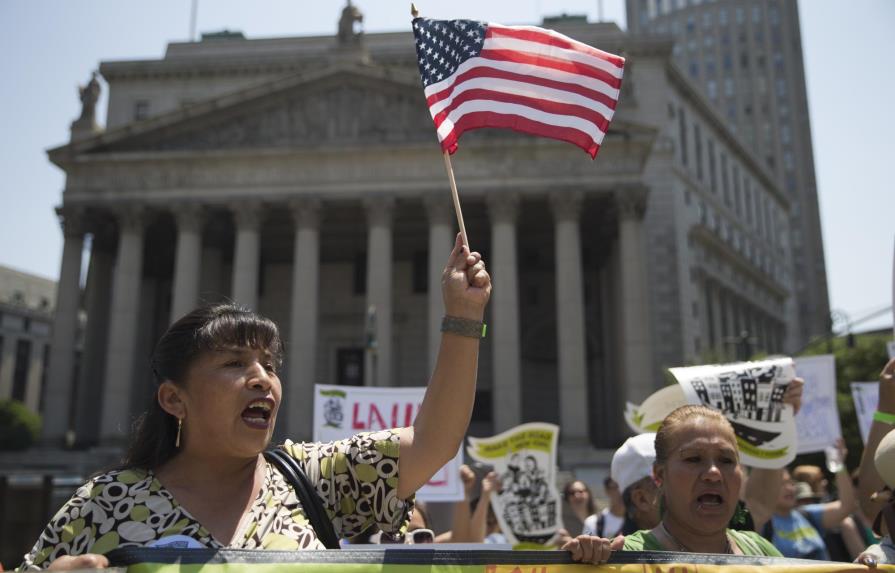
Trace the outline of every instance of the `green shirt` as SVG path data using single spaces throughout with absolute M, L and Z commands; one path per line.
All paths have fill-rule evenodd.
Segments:
M 727 529 L 727 533 L 743 554 L 751 556 L 763 556 L 782 557 L 781 553 L 768 541 L 757 533 L 749 531 L 740 531 Z M 668 551 L 649 530 L 641 530 L 625 537 L 623 551 Z

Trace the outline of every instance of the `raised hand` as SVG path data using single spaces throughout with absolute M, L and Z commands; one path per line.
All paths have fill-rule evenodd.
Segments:
M 583 562 L 597 564 L 605 563 L 611 557 L 611 540 L 595 536 L 581 535 L 564 544 L 560 549 L 570 551 L 573 560 Z
M 804 388 L 804 379 L 796 377 L 790 383 L 787 388 L 782 400 L 783 404 L 790 404 L 793 408 L 793 415 L 798 414 L 801 407 L 803 390 Z
M 462 244 L 462 237 L 458 234 L 455 240 L 455 244 L 442 275 L 442 290 L 446 315 L 478 321 L 482 321 L 485 307 L 491 295 L 491 280 L 481 256 L 478 252 L 469 252 L 468 248 Z

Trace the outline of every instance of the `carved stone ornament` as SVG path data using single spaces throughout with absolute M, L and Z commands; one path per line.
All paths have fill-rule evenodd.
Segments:
M 138 231 L 142 229 L 146 223 L 148 214 L 146 208 L 141 205 L 123 205 L 112 208 L 112 210 L 118 222 L 120 231 L 128 230 L 133 231 Z
M 64 237 L 70 237 L 75 238 L 84 236 L 85 230 L 85 214 L 83 209 L 69 206 L 62 206 L 55 208 Z
M 178 229 L 182 230 L 197 231 L 201 231 L 204 223 L 205 216 L 205 212 L 202 206 L 196 203 L 189 203 L 185 204 L 176 204 L 171 206 L 172 211 L 177 222 Z
M 510 193 L 494 192 L 486 195 L 486 201 L 489 215 L 494 223 L 514 223 L 518 215 L 520 199 L 517 193 Z
M 99 98 L 101 90 L 100 84 L 97 79 L 97 73 L 93 71 L 87 86 L 78 86 L 79 96 L 82 106 L 80 117 L 76 121 L 76 123 L 93 125 L 95 122 L 95 108 Z
M 260 226 L 263 216 L 263 205 L 257 201 L 240 201 L 230 203 L 229 207 L 234 217 L 234 221 L 238 230 L 247 229 L 252 229 L 257 230 Z
M 303 198 L 299 199 L 294 199 L 289 202 L 289 206 L 295 223 L 298 228 L 307 229 L 318 229 L 320 224 L 321 204 L 320 199 L 314 198 Z
M 343 9 L 338 24 L 338 37 L 340 45 L 346 45 L 359 44 L 362 39 L 363 32 L 360 28 L 360 25 L 363 21 L 363 15 L 357 6 L 354 6 L 350 0 L 348 0 L 346 5 Z
M 580 216 L 583 199 L 583 193 L 579 191 L 566 191 L 562 192 L 556 192 L 549 195 L 550 204 L 553 210 L 554 216 L 557 221 L 577 221 Z
M 315 148 L 328 144 L 351 145 L 396 142 L 432 142 L 432 119 L 424 106 L 419 105 L 419 88 L 382 84 L 376 79 L 347 75 L 339 80 L 322 80 L 320 87 L 312 84 L 289 90 L 274 106 L 245 102 L 236 109 L 217 112 L 202 120 L 186 118 L 175 127 L 134 136 L 109 146 L 108 151 L 188 151 L 286 148 L 290 149 Z M 331 85 L 336 81 L 342 85 Z
M 647 205 L 648 187 L 637 185 L 621 187 L 615 191 L 615 197 L 621 219 L 641 219 L 644 217 Z
M 364 206 L 366 210 L 369 225 L 374 226 L 391 226 L 395 202 L 394 197 L 388 196 L 379 196 L 377 197 L 371 197 L 364 200 Z

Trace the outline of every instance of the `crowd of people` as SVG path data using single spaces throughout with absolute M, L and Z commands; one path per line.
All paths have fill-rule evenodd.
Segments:
M 454 505 L 450 531 L 435 531 L 423 503 L 414 501 L 414 493 L 451 459 L 462 444 L 471 417 L 484 312 L 491 293 L 491 281 L 480 254 L 468 250 L 458 235 L 442 276 L 445 315 L 438 358 L 413 426 L 365 433 L 332 443 L 283 443 L 279 448 L 310 482 L 315 499 L 301 498 L 295 481 L 266 457 L 284 392 L 277 373 L 283 348 L 276 324 L 252 311 L 228 304 L 200 307 L 174 323 L 157 343 L 151 362 L 158 398 L 136 424 L 122 465 L 95 475 L 55 514 L 19 568 L 24 569 L 79 569 L 108 567 L 107 553 L 119 547 L 231 548 L 303 550 L 329 547 L 329 531 L 345 545 L 375 543 L 508 543 L 490 502 L 504 488 L 517 488 L 519 496 L 534 503 L 545 500 L 548 485 L 535 459 L 520 457 L 501 476 L 487 468 L 460 468 L 465 497 Z M 745 471 L 740 462 L 736 433 L 724 414 L 704 406 L 686 405 L 668 414 L 656 433 L 631 437 L 616 450 L 603 486 L 609 503 L 601 511 L 585 481 L 573 480 L 562 490 L 567 524 L 553 540 L 577 561 L 604 563 L 613 551 L 664 551 L 853 560 L 869 565 L 895 562 L 895 549 L 889 533 L 895 528 L 895 431 L 895 359 L 881 374 L 879 407 L 856 476 L 850 476 L 842 463 L 834 468 L 835 498 L 821 467 Z M 804 383 L 797 379 L 788 386 L 784 401 L 798 411 Z M 524 518 L 539 525 L 544 516 L 531 512 Z M 844 446 L 839 443 L 838 461 L 845 459 Z

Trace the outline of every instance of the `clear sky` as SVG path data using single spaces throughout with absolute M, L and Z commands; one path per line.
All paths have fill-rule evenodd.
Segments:
M 58 274 L 63 239 L 52 208 L 60 203 L 65 177 L 46 158 L 45 149 L 67 142 L 69 123 L 81 113 L 76 85 L 85 83 L 101 60 L 161 58 L 168 42 L 189 39 L 190 0 L 123 1 L 119 0 L 0 0 L 0 22 L 6 24 L 0 38 L 0 73 L 5 87 L 0 92 L 3 133 L 0 149 L 0 264 L 55 279 Z M 892 303 L 893 249 L 895 242 L 895 185 L 891 183 L 895 158 L 895 115 L 890 107 L 895 91 L 891 60 L 895 50 L 895 3 L 891 0 L 801 0 L 800 8 L 809 102 L 832 308 L 856 320 Z M 333 34 L 343 1 L 255 0 L 199 0 L 197 31 L 241 30 L 249 38 Z M 590 20 L 597 20 L 599 0 L 459 0 L 445 1 L 420 0 L 417 5 L 425 16 L 488 20 L 508 24 L 539 22 L 544 15 L 587 14 Z M 409 30 L 409 3 L 402 0 L 354 0 L 364 14 L 367 32 Z M 603 17 L 625 27 L 624 0 L 603 0 Z M 859 329 L 892 325 L 892 313 L 862 324 Z M 105 118 L 105 92 L 98 106 L 98 118 Z

